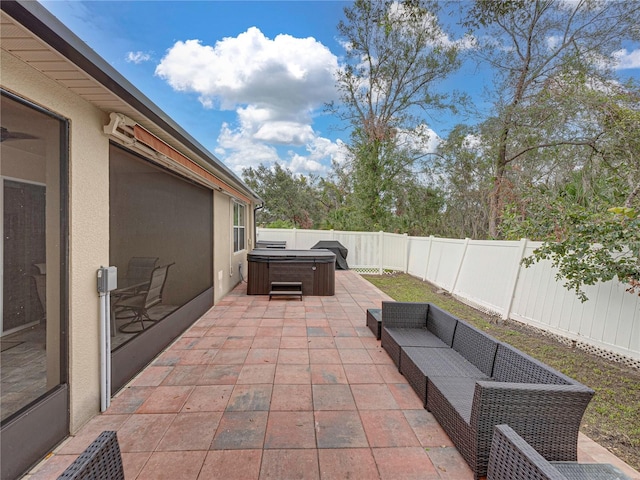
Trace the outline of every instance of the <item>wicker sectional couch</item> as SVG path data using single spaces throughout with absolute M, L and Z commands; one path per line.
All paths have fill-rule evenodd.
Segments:
M 381 343 L 421 399 L 447 433 L 473 471 L 476 479 L 486 475 L 494 425 L 508 424 L 545 458 L 552 461 L 575 461 L 577 457 L 577 439 L 581 419 L 594 391 L 505 343 L 499 341 L 432 304 L 404 302 L 383 302 Z

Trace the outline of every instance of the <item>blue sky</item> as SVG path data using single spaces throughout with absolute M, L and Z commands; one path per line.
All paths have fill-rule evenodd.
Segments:
M 348 134 L 335 118 L 323 113 L 323 104 L 336 96 L 330 71 L 340 64 L 344 50 L 337 37 L 337 24 L 343 17 L 343 10 L 350 2 L 323 0 L 275 1 L 95 1 L 40 0 L 44 6 L 195 138 L 238 174 L 246 167 L 279 162 L 297 173 L 327 174 L 332 159 L 340 161 L 344 158 L 343 142 L 348 141 Z M 469 63 L 447 82 L 447 88 L 458 88 L 471 94 L 478 106 L 483 105 L 479 95 L 488 77 Z M 443 137 L 461 118 L 441 117 L 428 127 Z M 640 78 L 640 49 L 636 68 L 624 72 Z

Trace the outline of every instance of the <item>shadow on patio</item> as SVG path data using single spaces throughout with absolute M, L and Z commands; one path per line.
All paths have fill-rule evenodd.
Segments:
M 474 475 L 430 413 L 423 409 L 420 401 L 366 325 L 366 308 L 379 308 L 382 301 L 390 298 L 352 271 L 336 271 L 336 296 L 269 301 L 267 296 L 246 296 L 246 284 L 240 285 L 199 320 L 112 400 L 111 407 L 62 444 L 52 457 L 35 469 L 29 479 L 54 479 L 102 430 L 117 430 L 127 479 L 138 479 L 306 479 L 472 479 Z M 613 463 L 634 479 L 640 476 L 602 447 L 580 435 L 579 461 Z

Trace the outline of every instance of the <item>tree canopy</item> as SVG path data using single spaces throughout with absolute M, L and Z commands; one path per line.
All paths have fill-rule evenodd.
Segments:
M 420 235 L 505 239 L 528 238 L 544 242 L 524 264 L 550 259 L 567 285 L 585 301 L 583 286 L 615 278 L 627 284 L 630 291 L 640 291 L 640 86 L 634 81 L 621 82 L 613 60 L 626 47 L 640 43 L 640 4 L 636 1 L 578 0 L 480 0 L 449 4 L 428 0 L 356 0 L 347 7 L 336 31 L 346 46 L 346 55 L 335 80 L 340 99 L 326 108 L 349 126 L 348 160 L 333 165 L 331 173 L 324 178 L 296 175 L 278 165 L 245 170 L 244 179 L 267 201 L 260 220 L 263 224 L 350 230 L 382 230 Z M 485 96 L 490 107 L 471 123 L 460 123 L 435 142 L 429 125 L 437 125 L 438 114 L 444 110 L 461 112 L 470 107 L 465 98 L 448 87 L 448 80 L 458 69 L 465 54 L 494 75 Z M 455 40 L 439 20 L 449 13 L 441 8 L 457 8 L 467 34 Z

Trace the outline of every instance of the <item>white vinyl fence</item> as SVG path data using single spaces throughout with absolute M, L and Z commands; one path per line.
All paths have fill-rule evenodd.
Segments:
M 377 232 L 356 232 L 258 228 L 258 241 L 285 240 L 289 249 L 308 249 L 321 240 L 337 240 L 348 249 L 347 263 L 349 267 L 362 273 L 382 273 L 386 271 L 401 271 L 430 282 L 465 302 L 488 313 L 515 320 L 541 329 L 563 341 L 570 342 L 587 350 L 635 367 L 640 367 L 640 297 L 625 292 L 625 287 L 616 280 L 584 288 L 589 300 L 583 304 L 574 293 L 564 288 L 561 281 L 555 279 L 555 271 L 548 262 L 539 262 L 527 268 L 521 265 L 521 259 L 529 255 L 540 243 L 526 240 L 516 241 L 483 241 L 410 236 Z

